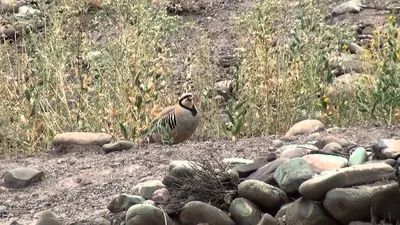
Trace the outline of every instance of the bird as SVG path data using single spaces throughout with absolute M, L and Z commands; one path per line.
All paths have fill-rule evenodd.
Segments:
M 194 94 L 190 92 L 186 92 L 181 95 L 178 99 L 178 101 L 175 105 L 169 106 L 164 109 L 152 120 L 148 134 L 148 143 L 169 144 L 169 145 L 182 143 L 183 142 L 190 138 L 197 128 L 201 120 L 201 116 L 199 111 L 195 105 L 195 99 Z

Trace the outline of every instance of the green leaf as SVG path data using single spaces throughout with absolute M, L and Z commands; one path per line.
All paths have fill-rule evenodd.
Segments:
M 135 77 L 134 80 L 135 87 L 136 85 L 139 89 L 140 88 L 140 84 L 141 84 L 139 77 L 140 79 L 140 72 L 138 72 Z
M 31 94 L 29 90 L 25 90 L 24 94 L 26 99 L 27 99 L 29 102 L 31 98 Z
M 122 122 L 119 122 L 120 129 L 125 139 L 129 138 L 128 137 L 128 133 L 126 127 L 124 126 Z
M 30 105 L 31 105 L 31 110 L 30 117 L 34 116 L 36 113 L 36 109 L 37 103 L 36 99 L 33 99 Z
M 141 111 L 143 100 L 141 96 L 138 96 L 136 100 L 136 107 L 137 107 L 139 112 L 141 112 Z
M 235 127 L 234 132 L 236 134 L 238 134 L 240 131 L 244 123 L 244 119 L 242 116 L 242 119 L 241 117 Z
M 230 137 L 231 136 L 228 131 L 225 124 L 222 124 L 222 130 L 225 135 L 225 136 Z
M 232 124 L 235 124 L 235 120 L 230 112 L 229 111 L 226 113 L 229 119 Z
M 243 100 L 235 106 L 236 111 L 237 110 L 241 108 L 246 102 L 246 100 Z

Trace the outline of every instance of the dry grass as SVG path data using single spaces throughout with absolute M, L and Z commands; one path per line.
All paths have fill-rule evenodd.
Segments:
M 1 84 L 0 91 L 1 95 L 0 106 L 4 109 L 0 114 L 0 141 L 3 153 L 33 152 L 45 148 L 55 134 L 68 131 L 92 131 L 109 133 L 118 139 L 122 138 L 140 141 L 152 118 L 165 106 L 175 104 L 179 95 L 185 91 L 195 91 L 203 100 L 213 83 L 213 76 L 208 57 L 208 44 L 203 33 L 167 14 L 147 1 L 142 0 L 133 2 L 121 1 L 105 3 L 102 10 L 91 14 L 79 13 L 84 7 L 85 1 L 67 1 L 42 9 L 49 19 L 43 34 L 32 34 L 24 36 L 21 42 L 22 50 L 15 44 L 5 44 L 1 46 Z M 173 70 L 174 66 L 183 64 L 181 60 L 174 57 L 182 48 L 172 41 L 188 32 L 193 33 L 193 39 L 187 43 L 197 55 L 191 57 L 183 74 Z M 207 127 L 207 122 L 214 118 L 212 111 L 213 103 L 202 101 L 199 106 L 205 113 L 204 125 L 199 129 L 200 135 Z M 99 41 L 95 39 L 98 30 L 104 35 Z M 188 84 L 184 85 L 178 83 L 190 76 Z
M 238 20 L 238 29 L 242 39 L 242 45 L 239 51 L 243 55 L 244 61 L 238 73 L 238 77 L 241 89 L 237 97 L 239 101 L 245 101 L 247 111 L 241 131 L 244 136 L 261 135 L 272 133 L 284 133 L 293 123 L 306 118 L 319 118 L 328 125 L 344 126 L 361 125 L 377 123 L 393 124 L 399 122 L 396 112 L 400 104 L 398 87 L 399 55 L 397 28 L 393 23 L 394 17 L 389 18 L 388 27 L 383 28 L 385 35 L 375 35 L 379 39 L 380 47 L 367 50 L 361 55 L 360 60 L 365 63 L 364 73 L 350 85 L 335 86 L 332 68 L 335 66 L 332 59 L 336 55 L 349 53 L 348 46 L 350 42 L 354 41 L 353 32 L 346 26 L 339 24 L 335 26 L 327 26 L 324 19 L 329 12 L 329 1 L 303 1 L 291 4 L 282 4 L 278 0 L 270 2 L 258 1 L 254 12 Z
M 93 131 L 110 133 L 117 139 L 140 141 L 152 118 L 164 107 L 175 103 L 179 95 L 185 91 L 194 91 L 199 97 L 203 119 L 193 139 L 198 140 L 249 137 L 284 132 L 295 122 L 308 117 L 319 118 L 328 124 L 346 126 L 379 122 L 386 123 L 396 122 L 395 114 L 399 101 L 397 89 L 393 89 L 399 82 L 396 73 L 398 69 L 398 37 L 387 27 L 387 35 L 377 37 L 383 48 L 373 48 L 362 58 L 375 66 L 368 73 L 380 82 L 381 86 L 366 85 L 357 92 L 327 95 L 333 77 L 329 65 L 329 55 L 345 51 L 343 47 L 353 39 L 347 30 L 326 26 L 323 18 L 328 12 L 328 1 L 304 1 L 300 3 L 284 4 L 277 0 L 269 1 L 257 1 L 254 11 L 236 19 L 236 25 L 240 37 L 238 53 L 244 60 L 234 76 L 236 88 L 223 114 L 230 119 L 226 122 L 214 97 L 215 69 L 210 58 L 209 40 L 203 32 L 191 24 L 183 23 L 178 17 L 168 16 L 164 10 L 157 8 L 149 1 L 104 1 L 102 10 L 90 13 L 79 13 L 84 7 L 85 1 L 58 1 L 49 7 L 41 5 L 46 22 L 44 31 L 38 34 L 32 33 L 20 38 L 18 43 L 0 45 L 0 97 L 0 154 L 13 154 L 32 153 L 45 149 L 55 134 L 68 131 Z

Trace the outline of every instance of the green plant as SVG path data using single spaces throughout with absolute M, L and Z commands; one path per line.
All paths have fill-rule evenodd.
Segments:
M 227 137 L 234 140 L 239 136 L 245 121 L 246 109 L 249 106 L 247 105 L 248 99 L 243 97 L 241 100 L 236 99 L 235 96 L 246 92 L 243 89 L 244 85 L 243 84 L 240 76 L 236 73 L 234 81 L 235 93 L 231 94 L 229 99 L 227 103 L 228 107 L 225 111 L 228 118 L 228 122 L 222 124 L 222 130 Z
M 395 18 L 392 14 L 389 18 L 389 25 L 387 35 L 385 38 L 384 49 L 380 53 L 380 58 L 383 62 L 381 67 L 379 67 L 375 87 L 367 89 L 358 88 L 357 95 L 358 104 L 361 112 L 366 113 L 374 120 L 379 121 L 383 121 L 388 124 L 392 124 L 397 122 L 395 116 L 400 105 L 400 78 L 399 74 L 400 68 L 400 50 L 398 42 L 398 37 L 397 26 L 395 20 Z

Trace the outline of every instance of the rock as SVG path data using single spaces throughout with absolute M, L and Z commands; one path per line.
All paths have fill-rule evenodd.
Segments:
M 247 179 L 256 180 L 262 181 L 266 183 L 271 183 L 272 180 L 274 180 L 273 174 L 276 169 L 285 162 L 289 160 L 288 158 L 279 158 L 271 162 L 260 168 L 256 171 L 250 175 L 249 175 Z
M 396 162 L 396 160 L 394 159 L 386 159 L 384 160 L 372 160 L 364 162 L 363 164 L 379 163 L 385 163 L 393 167 L 395 166 Z
M 301 197 L 295 201 L 287 207 L 286 214 L 286 225 L 338 225 L 329 214 L 325 212 L 325 210 L 316 203 L 303 197 Z
M 284 142 L 281 140 L 277 139 L 273 141 L 272 140 L 271 146 L 272 144 L 272 147 L 276 149 L 281 147 L 284 146 Z
M 275 215 L 275 218 L 278 219 L 282 217 L 285 217 L 287 208 L 291 203 L 288 203 L 281 206 L 281 207 Z
M 354 142 L 348 141 L 342 138 L 339 138 L 335 136 L 331 135 L 326 135 L 328 136 L 324 136 L 321 140 L 317 141 L 314 145 L 319 148 L 317 149 L 321 149 L 325 146 L 333 142 L 339 144 L 342 148 L 347 147 L 355 144 Z
M 400 221 L 400 209 L 399 205 L 400 199 L 399 184 L 396 182 L 392 182 L 387 185 L 383 185 L 381 189 L 372 194 L 371 201 L 371 206 L 374 217 L 388 221 L 394 222 L 395 221 Z
M 332 142 L 328 144 L 323 147 L 322 150 L 323 152 L 330 153 L 341 152 L 343 149 L 341 145 L 335 142 Z
M 16 28 L 12 25 L 10 24 L 6 24 L 8 25 L 0 25 L 0 37 L 6 39 L 6 40 L 11 39 L 13 40 L 16 39 L 17 32 Z
M 332 84 L 329 88 L 333 89 L 333 90 L 330 95 L 332 99 L 336 97 L 340 94 L 352 93 L 358 87 L 364 87 L 373 82 L 375 78 L 372 75 L 363 73 L 359 73 L 344 71 L 345 73 L 333 79 Z M 357 64 L 356 64 L 352 66 L 357 66 Z M 366 79 L 369 82 L 365 82 Z
M 353 42 L 351 42 L 348 47 L 349 47 L 350 53 L 355 54 L 362 54 L 364 51 L 364 49 L 355 43 Z
M 218 94 L 222 96 L 226 99 L 229 97 L 233 90 L 233 84 L 234 84 L 233 80 L 223 80 L 214 84 L 214 88 L 217 93 Z
M 312 119 L 305 119 L 307 120 L 303 120 L 293 125 L 285 135 L 286 136 L 294 136 L 302 134 L 309 134 L 325 129 L 325 127 L 323 123 L 321 121 Z
M 132 148 L 135 145 L 132 142 L 124 140 L 119 141 L 114 143 L 109 143 L 102 146 L 103 151 L 106 153 L 108 153 L 116 151 L 128 150 Z
M 361 7 L 357 4 L 359 4 L 359 1 L 356 0 L 353 0 L 345 2 L 338 6 L 334 8 L 332 12 L 331 13 L 332 16 L 336 16 L 348 13 L 358 13 L 361 11 Z
M 283 136 L 278 139 L 282 141 L 285 142 L 292 142 L 297 140 L 297 136 L 291 135 L 289 136 Z
M 244 198 L 240 197 L 233 200 L 229 208 L 229 212 L 232 218 L 236 224 L 241 225 L 255 225 L 261 220 L 262 214 L 262 213 L 258 206 L 252 202 Z
M 350 62 L 354 60 L 360 60 L 360 56 L 358 55 L 345 53 L 341 53 L 338 55 L 334 55 L 336 54 L 331 55 L 331 56 L 328 61 L 329 67 L 330 69 L 334 69 L 338 67 L 343 62 Z
M 156 206 L 156 203 L 152 200 L 147 200 L 142 203 L 145 205 L 149 205 Z
M 371 184 L 353 187 L 351 188 L 336 188 L 330 191 L 326 194 L 324 202 L 324 206 L 329 213 L 338 221 L 342 224 L 347 224 L 353 221 L 366 221 L 371 220 L 371 205 L 370 201 L 373 194 L 384 187 L 380 184 L 374 183 L 376 184 Z
M 238 165 L 240 165 L 252 163 L 254 162 L 253 160 L 240 158 L 224 158 L 222 162 L 223 166 L 224 166 L 229 169 L 230 169 Z
M 140 204 L 142 204 L 145 200 L 142 196 L 136 195 L 119 194 L 118 196 L 114 197 L 108 205 L 107 208 L 110 212 L 115 213 L 124 211 L 128 209 L 133 205 Z
M 94 61 L 101 60 L 104 55 L 101 51 L 91 51 L 87 53 L 86 57 L 89 62 L 92 61 Z
M 267 160 L 267 162 L 271 162 L 277 159 L 278 157 L 275 152 L 270 152 L 272 153 L 267 153 L 269 154 L 265 157 L 267 158 L 262 158 L 265 159 Z M 261 160 L 260 158 L 255 161 L 257 161 Z
M 164 213 L 161 209 L 152 205 L 146 204 L 138 204 L 132 206 L 127 210 L 126 215 L 126 225 L 171 225 L 173 224 L 171 219 L 169 218 L 168 214 Z M 166 219 L 167 223 L 167 224 L 165 222 Z
M 72 144 L 88 146 L 89 145 L 94 145 L 103 146 L 103 145 L 111 142 L 112 136 L 108 134 L 104 133 L 79 132 L 67 132 L 65 133 L 57 134 L 54 138 L 52 143 L 54 144 L 52 145 L 57 145 L 61 144 L 64 145 L 68 145 Z
M 186 160 L 173 160 L 175 161 L 171 161 L 168 168 L 168 170 L 170 173 L 172 169 L 180 167 L 185 167 L 189 168 L 193 167 L 194 163 L 193 165 L 194 162 Z
M 285 162 L 280 166 L 276 170 L 274 173 L 274 177 L 277 183 L 281 189 L 287 193 L 293 193 L 297 192 L 300 185 L 305 181 L 312 178 L 313 174 L 312 168 L 310 166 L 303 158 L 295 158 Z
M 234 169 L 230 169 L 226 171 L 226 172 L 230 179 L 232 183 L 237 184 L 239 183 L 240 179 L 239 175 L 237 171 L 237 170 Z
M 314 172 L 319 173 L 323 172 L 324 171 L 328 171 L 338 169 L 345 167 L 348 163 L 348 161 L 346 158 L 338 156 L 327 155 L 321 154 L 310 154 L 302 157 L 311 167 Z
M 388 139 L 380 139 L 379 141 L 372 146 L 372 149 L 379 159 L 384 159 L 391 158 L 395 159 L 399 157 L 400 155 L 400 140 Z
M 278 154 L 280 151 L 280 157 L 287 158 L 292 159 L 290 158 L 300 157 L 305 156 L 303 155 L 309 154 L 311 150 L 318 150 L 315 146 L 307 145 L 287 145 L 289 146 L 284 146 L 280 149 L 277 150 Z M 294 147 L 295 146 L 297 147 Z
M 308 135 L 307 140 L 310 142 L 312 142 L 321 137 L 321 134 L 319 133 L 312 133 Z
M 268 164 L 268 159 L 266 158 L 260 158 L 253 162 L 248 164 L 244 164 L 236 166 L 234 168 L 237 172 L 240 178 L 244 178 L 247 177 L 254 172 L 260 168 Z
M 149 180 L 144 182 L 139 183 L 134 187 L 132 188 L 131 193 L 135 195 L 140 195 L 144 197 L 146 199 L 152 199 L 153 193 L 157 190 L 165 187 L 161 180 Z
M 368 156 L 366 151 L 365 148 L 359 147 L 355 149 L 355 150 L 350 156 L 349 160 L 349 164 L 350 166 L 359 165 L 367 161 Z
M 214 100 L 217 104 L 226 105 L 226 100 L 223 96 L 219 95 L 217 95 L 213 98 Z
M 258 224 L 256 225 L 279 225 L 277 219 L 274 218 L 274 217 L 267 213 L 265 213 L 262 217 Z
M 36 15 L 40 13 L 40 10 L 35 9 L 28 5 L 23 5 L 19 7 L 18 12 L 18 13 L 14 15 L 17 17 L 29 19 L 30 16 Z
M 389 165 L 385 163 L 376 163 L 372 164 L 365 164 L 359 165 L 343 168 L 335 171 L 338 172 L 342 172 L 346 173 L 347 178 L 345 187 L 375 182 L 381 180 L 390 179 L 394 179 L 395 175 L 394 169 Z
M 37 221 L 36 220 L 36 225 L 62 225 L 62 224 L 56 217 L 52 212 L 48 211 L 45 211 L 41 212 Z
M 88 11 L 94 11 L 102 9 L 102 2 L 104 1 L 100 0 L 88 0 L 88 5 L 87 3 Z
M 17 220 L 12 220 L 10 224 L 8 225 L 23 225 Z
M 274 210 L 279 209 L 279 207 L 286 203 L 288 200 L 286 193 L 278 188 L 258 180 L 245 180 L 238 185 L 238 192 L 239 196 L 247 199 L 253 202 L 263 209 L 267 209 Z
M 348 224 L 349 225 L 375 225 L 369 222 L 354 221 Z M 381 222 L 380 225 L 382 225 Z
M 167 203 L 168 199 L 169 201 L 170 196 L 169 192 L 166 188 L 162 188 L 157 190 L 153 192 L 152 200 L 156 203 Z
M 235 225 L 235 223 L 226 213 L 214 206 L 198 201 L 193 201 L 186 204 L 183 208 L 179 215 L 179 221 L 181 225 L 198 225 L 199 223 L 203 223 L 213 225 Z
M 314 177 L 311 179 L 306 181 L 300 185 L 299 189 L 299 193 L 303 196 L 311 200 L 313 200 L 320 201 L 324 199 L 327 192 L 335 188 L 341 188 L 345 186 L 346 184 L 346 174 L 343 172 L 330 172 L 325 174 Z
M 168 169 L 170 174 L 177 177 L 182 177 L 191 176 L 195 173 L 195 169 L 198 165 L 194 162 L 185 160 L 175 160 L 177 161 L 172 161 L 169 165 L 169 169 Z
M 30 167 L 19 167 L 5 172 L 3 175 L 4 183 L 5 187 L 18 189 L 19 188 L 23 188 L 28 186 L 40 180 L 44 175 L 44 173 L 34 168 Z
M 7 209 L 7 206 L 3 205 L 0 204 L 0 215 L 6 213 Z

